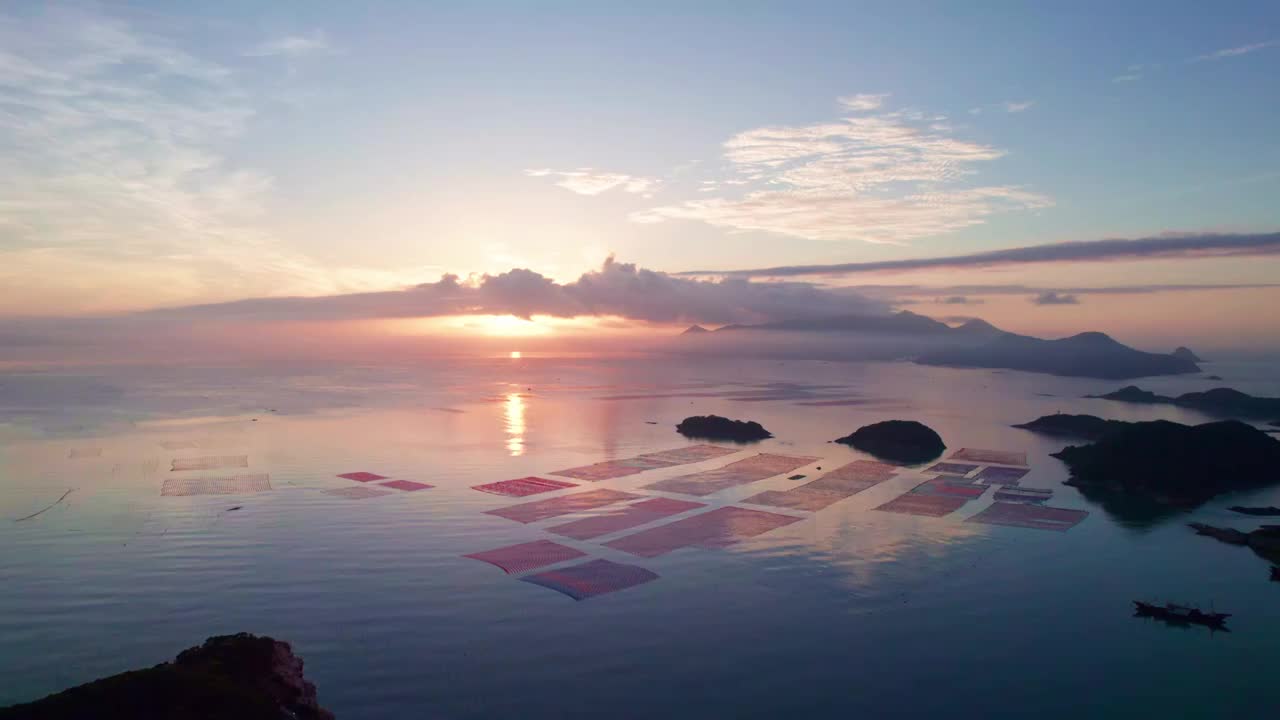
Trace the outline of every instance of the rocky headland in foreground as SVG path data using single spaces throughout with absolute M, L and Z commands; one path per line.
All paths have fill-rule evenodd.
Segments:
M 28 703 L 0 709 L 0 720 L 331 720 L 335 717 L 318 705 L 315 686 L 303 677 L 303 661 L 293 653 L 290 644 L 268 637 L 244 633 L 208 638 L 204 644 L 182 651 L 173 661 L 100 679 Z

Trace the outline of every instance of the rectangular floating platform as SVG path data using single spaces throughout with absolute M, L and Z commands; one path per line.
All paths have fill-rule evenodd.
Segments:
M 994 494 L 994 500 L 999 501 L 1025 503 L 1043 503 L 1053 496 L 1053 490 L 1049 489 L 1024 488 L 1020 487 L 1000 487 Z
M 910 492 L 918 494 L 960 497 L 967 499 L 975 499 L 980 497 L 985 493 L 987 486 L 979 484 L 945 476 L 938 476 L 918 485 Z
M 521 578 L 522 581 L 548 588 L 564 594 L 578 601 L 593 597 L 626 589 L 652 581 L 659 577 L 656 573 L 641 567 L 619 563 L 603 559 L 598 559 L 581 564 L 535 574 Z
M 699 462 L 738 452 L 738 450 L 712 445 L 703 444 L 644 454 L 630 458 L 612 460 L 550 473 L 554 475 L 593 482 L 627 476 L 654 469 Z
M 323 493 L 329 495 L 351 500 L 359 500 L 394 494 L 392 491 L 379 489 L 375 487 L 362 486 L 347 487 L 321 490 Z
M 941 517 L 949 514 L 959 509 L 969 501 L 965 497 L 908 493 L 874 509 L 882 511 L 929 517 Z
M 95 458 L 102 456 L 102 448 L 73 448 L 68 453 L 68 459 L 74 459 Z
M 1026 466 L 1027 463 L 1025 452 L 970 448 L 962 448 L 951 454 L 950 460 L 963 460 L 975 463 Z
M 578 486 L 574 483 L 565 481 L 535 477 L 522 478 L 472 486 L 475 490 L 493 494 L 514 497 L 523 497 Z
M 883 511 L 931 517 L 942 517 L 960 508 L 970 500 L 980 497 L 986 490 L 985 486 L 957 478 L 938 476 L 921 483 L 907 493 L 874 509 Z
M 164 481 L 161 491 L 161 496 L 170 497 L 206 495 L 223 495 L 242 494 L 268 491 L 272 490 L 268 474 L 252 474 L 229 477 L 199 478 L 169 478 Z
M 593 509 L 628 500 L 640 499 L 642 495 L 606 489 L 599 489 L 486 511 L 486 513 L 526 524 L 579 511 Z
M 823 509 L 849 496 L 845 494 L 803 487 L 783 491 L 771 490 L 762 492 L 741 501 L 747 503 L 789 509 L 814 512 Z
M 607 511 L 601 515 L 581 519 L 553 527 L 547 528 L 548 532 L 579 540 L 586 540 L 643 525 L 653 521 L 706 506 L 702 503 L 665 498 L 654 498 Z
M 648 468 L 640 467 L 617 459 L 559 471 L 555 471 L 550 474 L 591 482 L 595 482 L 627 476 L 643 472 Z
M 1050 507 L 1032 504 L 1004 502 L 996 502 L 981 512 L 968 519 L 967 522 L 1057 531 L 1062 532 L 1070 529 L 1084 520 L 1089 514 L 1085 511 Z
M 721 548 L 729 546 L 743 539 L 756 536 L 801 520 L 797 517 L 731 506 L 726 506 L 620 538 L 604 544 L 608 547 L 642 557 L 656 557 L 683 547 Z
M 240 455 L 238 456 L 209 456 L 190 458 L 176 458 L 171 461 L 171 471 L 203 470 L 234 467 L 248 467 L 248 456 Z
M 992 485 L 1017 486 L 1022 478 L 1030 472 L 1028 468 L 989 466 L 984 468 L 973 479 Z
M 194 449 L 199 447 L 197 442 L 190 440 L 172 440 L 168 441 L 163 441 L 159 443 L 159 446 L 167 450 L 173 450 Z
M 743 502 L 806 511 L 816 511 L 877 485 L 893 477 L 896 467 L 873 461 L 857 460 L 840 467 L 815 480 L 785 491 L 766 491 L 743 500 Z
M 539 540 L 482 552 L 464 555 L 463 557 L 478 560 L 497 566 L 508 574 L 517 574 L 549 565 L 586 556 L 585 552 L 548 540 Z
M 981 466 L 974 464 L 944 462 L 940 462 L 926 469 L 925 472 L 950 475 L 965 476 Z
M 360 471 L 340 474 L 336 476 L 338 477 L 359 482 L 372 482 L 372 481 L 388 479 L 389 477 L 370 472 Z
M 699 444 L 669 450 L 643 454 L 636 457 L 640 459 L 651 459 L 660 461 L 670 465 L 687 464 L 705 461 L 737 453 L 738 449 L 708 444 Z
M 433 485 L 414 481 L 404 480 L 394 480 L 389 482 L 379 483 L 379 487 L 384 487 L 391 488 L 403 491 L 415 491 L 433 488 Z
M 763 453 L 714 469 L 662 480 L 649 484 L 645 488 L 698 496 L 704 496 L 726 489 L 790 472 L 820 459 L 815 457 L 791 456 Z

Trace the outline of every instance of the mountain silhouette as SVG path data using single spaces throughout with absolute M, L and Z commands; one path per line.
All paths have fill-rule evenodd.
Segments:
M 1179 355 L 1144 352 L 1131 348 L 1100 332 L 1085 332 L 1070 337 L 1050 340 L 1007 332 L 985 321 L 975 318 L 955 327 L 908 310 L 886 314 L 861 314 L 797 318 L 756 324 L 730 324 L 710 333 L 706 340 L 732 338 L 738 342 L 722 346 L 725 353 L 759 352 L 777 354 L 785 350 L 793 355 L 828 358 L 853 357 L 864 359 L 913 359 L 919 364 L 956 367 L 1006 369 L 1066 376 L 1118 379 L 1200 372 L 1195 362 Z M 700 340 L 698 351 L 715 350 L 715 346 Z M 783 339 L 787 347 L 780 349 L 769 342 Z M 690 329 L 683 334 L 703 334 Z

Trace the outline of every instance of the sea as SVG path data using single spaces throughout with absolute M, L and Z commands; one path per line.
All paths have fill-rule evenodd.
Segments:
M 291 642 L 323 704 L 340 718 L 898 718 L 1263 717 L 1280 703 L 1280 583 L 1268 581 L 1269 563 L 1251 551 L 1193 534 L 1188 520 L 1249 529 L 1260 522 L 1228 511 L 1230 505 L 1280 505 L 1280 488 L 1219 497 L 1191 511 L 1152 512 L 1082 497 L 1052 454 L 1070 442 L 1010 427 L 1053 412 L 1198 423 L 1213 419 L 1188 410 L 1084 398 L 1128 383 L 997 371 L 922 367 L 907 362 L 853 363 L 654 356 L 534 357 L 512 353 L 373 366 L 108 366 L 10 367 L 0 372 L 0 706 L 28 701 L 97 678 L 162 662 L 213 635 L 252 632 Z M 970 522 L 993 502 L 994 487 L 940 518 L 877 510 L 934 476 L 925 465 L 897 468 L 890 479 L 815 511 L 744 503 L 762 491 L 791 489 L 868 455 L 832 440 L 888 418 L 918 420 L 939 432 L 950 454 L 966 447 L 1025 453 L 1029 469 L 1020 486 L 1053 490 L 1047 505 L 1089 513 L 1066 531 Z M 550 531 L 568 521 L 617 513 L 621 504 L 583 509 L 526 524 L 490 511 L 597 490 L 700 503 L 699 508 L 583 541 Z M 728 448 L 720 457 L 591 481 L 552 472 L 696 445 L 674 430 L 683 417 L 705 413 L 759 421 L 774 438 Z M 610 542 L 729 505 L 788 516 L 779 527 L 644 558 Z M 1280 396 L 1280 367 L 1271 362 L 1206 362 L 1203 375 L 1140 379 L 1133 384 L 1168 395 L 1226 385 L 1258 395 Z M 761 454 L 799 457 L 801 468 L 692 497 L 648 485 Z M 623 565 L 646 581 L 618 589 L 596 582 L 584 599 L 529 580 L 599 559 Z M 1137 599 L 1185 603 L 1232 614 L 1225 631 L 1172 626 L 1132 615 Z M 575 557 L 512 572 L 468 556 L 540 540 L 555 542 Z M 573 484 L 526 498 L 479 491 L 472 487 L 529 476 Z M 384 476 L 366 483 L 344 477 L 353 472 Z

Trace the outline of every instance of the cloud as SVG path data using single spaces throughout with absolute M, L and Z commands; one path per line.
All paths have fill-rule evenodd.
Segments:
M 1188 259 L 1231 256 L 1267 256 L 1280 254 L 1280 232 L 1247 234 L 1173 233 L 1143 238 L 1076 241 L 1029 246 L 962 255 L 869 262 L 817 265 L 803 265 L 741 270 L 697 270 L 678 273 L 682 275 L 705 275 L 751 277 L 782 277 L 824 275 L 842 275 L 875 272 L 901 272 L 927 269 L 988 267 L 1001 265 L 1070 262 L 1120 261 L 1153 258 L 1177 258 Z
M 454 275 L 402 290 L 313 297 L 260 298 L 148 311 L 127 316 L 134 319 L 197 321 L 331 321 L 478 314 L 569 317 L 588 316 L 616 316 L 649 323 L 745 323 L 829 315 L 887 313 L 889 305 L 846 289 L 821 288 L 806 282 L 753 282 L 736 278 L 714 281 L 682 278 L 618 262 L 611 257 L 598 270 L 584 274 L 575 281 L 561 284 L 528 269 L 516 269 L 496 275 L 485 275 L 465 281 Z
M 1112 82 L 1119 83 L 1123 83 L 1134 82 L 1143 79 L 1149 71 L 1158 70 L 1161 66 L 1158 64 L 1131 64 L 1126 68 L 1124 72 L 1112 78 Z
M 660 185 L 660 179 L 649 177 L 635 176 L 619 173 L 599 172 L 586 167 L 571 171 L 558 171 L 546 168 L 525 170 L 525 175 L 532 177 L 552 177 L 557 178 L 555 185 L 579 194 L 592 196 L 600 194 L 616 188 L 628 193 L 641 194 L 653 191 Z
M 891 298 L 914 297 L 964 296 L 971 302 L 978 301 L 973 296 L 1032 295 L 1050 292 L 1075 295 L 1138 295 L 1174 292 L 1194 292 L 1280 288 L 1280 283 L 1224 283 L 1220 284 L 1157 284 L 1044 288 L 1018 284 L 933 286 L 927 285 L 857 285 L 852 288 L 870 297 L 887 297 Z
M 230 297 L 267 284 L 296 291 L 334 291 L 331 274 L 303 256 L 281 250 L 275 238 L 258 228 L 274 178 L 261 170 L 234 163 L 225 149 L 243 135 L 257 111 L 229 68 L 181 49 L 172 41 L 110 17 L 52 6 L 50 10 L 19 18 L 0 15 L 0 167 L 0 285 L 9 290 L 0 297 L 0 312 L 36 296 L 88 307 L 115 302 L 120 290 L 138 297 L 148 291 L 170 302 L 191 296 Z
M 1240 46 L 1222 49 L 1209 53 L 1197 56 L 1191 59 L 1190 62 L 1195 62 L 1214 61 L 1232 57 L 1236 57 L 1280 45 L 1280 40 L 1269 40 Z
M 1019 102 L 1011 101 L 1007 101 L 1002 105 L 1006 112 L 1013 113 L 1019 113 L 1025 111 L 1030 108 L 1035 104 L 1035 101 L 1028 100 Z
M 289 35 L 266 41 L 245 52 L 246 57 L 299 57 L 307 55 L 331 53 L 333 49 L 325 33 L 320 30 L 315 30 L 310 33 L 302 35 Z
M 889 94 L 856 94 L 849 96 L 845 96 L 838 98 L 838 102 L 845 108 L 854 111 L 862 112 L 879 109 Z
M 932 302 L 936 304 L 982 304 L 985 296 L 1033 296 L 1048 293 L 1079 296 L 1092 295 L 1142 295 L 1177 292 L 1201 292 L 1280 288 L 1280 283 L 1236 283 L 1232 284 L 1156 284 L 1113 286 L 1059 287 L 1052 288 L 1031 286 L 1019 284 L 979 285 L 960 285 L 944 286 L 901 284 L 862 284 L 849 287 L 865 296 L 879 299 L 897 306 L 922 302 Z
M 693 200 L 632 213 L 632 221 L 651 224 L 668 220 L 693 220 L 732 230 L 762 231 L 815 240 L 859 240 L 872 243 L 900 244 L 914 238 L 939 235 L 984 222 L 989 215 L 1004 211 L 1047 207 L 1052 204 L 1047 197 L 1016 186 L 987 186 L 971 184 L 976 165 L 1003 157 L 1004 150 L 955 138 L 936 117 L 917 111 L 894 111 L 845 118 L 839 121 L 803 126 L 763 127 L 739 133 L 724 143 L 725 155 L 739 179 L 752 179 L 742 194 Z M 856 96 L 843 102 L 871 109 L 870 96 Z
M 1069 294 L 1062 294 L 1052 291 L 1041 293 L 1033 297 L 1030 301 L 1034 304 L 1043 306 L 1054 305 L 1071 305 L 1080 304 L 1077 296 Z

